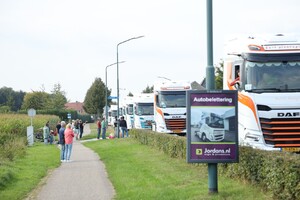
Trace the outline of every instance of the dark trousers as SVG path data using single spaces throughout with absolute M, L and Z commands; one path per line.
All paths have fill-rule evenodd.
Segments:
M 97 131 L 97 139 L 100 139 L 101 129 L 102 128 L 98 128 Z

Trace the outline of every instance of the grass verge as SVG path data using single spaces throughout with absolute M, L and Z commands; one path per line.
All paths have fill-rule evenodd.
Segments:
M 0 200 L 18 200 L 26 198 L 26 195 L 35 188 L 39 184 L 43 177 L 45 177 L 49 171 L 59 166 L 60 165 L 59 154 L 59 149 L 54 145 L 45 145 L 42 143 L 36 143 L 31 147 L 27 148 L 27 151 L 25 157 L 18 159 L 14 162 L 8 165 L 0 167 L 1 172 L 10 174 L 10 178 L 6 180 L 6 183 L 4 187 L 0 189 Z
M 218 175 L 218 187 L 219 193 L 212 195 L 208 194 L 208 173 L 206 164 L 196 165 L 186 163 L 186 161 L 181 159 L 173 159 L 155 149 L 139 144 L 131 138 L 125 139 L 106 140 L 83 143 L 88 147 L 98 153 L 101 159 L 105 164 L 109 177 L 113 184 L 116 190 L 116 199 L 158 199 L 162 200 L 191 199 L 210 199 L 214 200 L 225 199 L 237 200 L 241 199 L 246 200 L 250 200 L 254 199 L 259 200 L 271 199 L 270 194 L 266 194 L 258 188 Z

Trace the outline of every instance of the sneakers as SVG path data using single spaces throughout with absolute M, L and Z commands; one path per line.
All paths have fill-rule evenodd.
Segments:
M 74 162 L 71 160 L 61 160 L 61 162 Z

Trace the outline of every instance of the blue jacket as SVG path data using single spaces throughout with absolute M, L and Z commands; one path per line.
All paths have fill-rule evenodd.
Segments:
M 61 127 L 59 131 L 59 144 L 65 144 L 64 134 L 65 128 Z

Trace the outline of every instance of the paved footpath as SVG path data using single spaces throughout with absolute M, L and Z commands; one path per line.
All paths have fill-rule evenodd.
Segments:
M 73 146 L 71 157 L 72 162 L 64 163 L 59 167 L 52 172 L 45 181 L 45 184 L 41 186 L 42 187 L 27 199 L 46 200 L 111 200 L 115 195 L 115 191 L 109 179 L 108 179 L 104 164 L 100 160 L 98 155 L 88 148 L 82 145 L 80 141 L 74 141 Z M 90 134 L 90 129 L 88 123 L 84 128 L 84 134 Z

